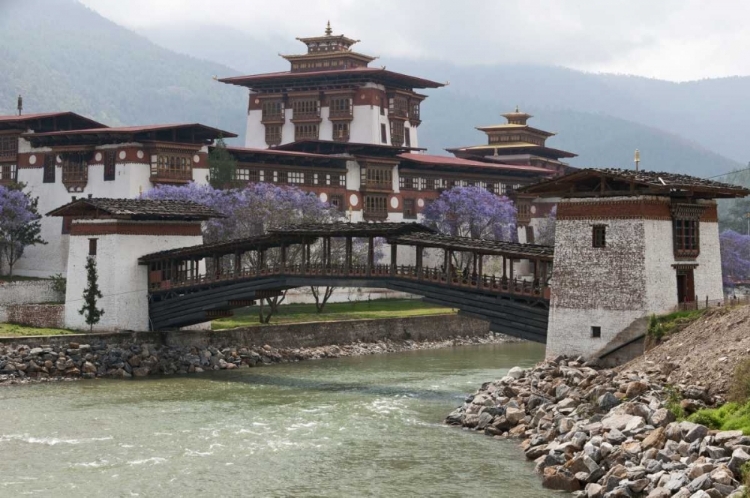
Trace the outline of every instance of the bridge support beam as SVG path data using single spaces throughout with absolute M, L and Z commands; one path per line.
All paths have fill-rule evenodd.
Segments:
M 368 237 L 368 251 L 367 264 L 366 273 L 369 277 L 372 273 L 372 271 L 374 264 L 374 237 Z
M 398 245 L 394 243 L 395 244 L 391 244 L 391 261 L 390 274 L 391 276 L 395 276 L 396 272 L 397 262 L 397 255 Z
M 352 263 L 353 241 L 352 237 L 348 236 L 345 242 L 345 275 L 349 275 L 351 271 Z

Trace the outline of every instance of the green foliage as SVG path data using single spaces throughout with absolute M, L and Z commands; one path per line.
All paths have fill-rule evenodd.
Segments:
M 706 311 L 704 308 L 699 310 L 695 310 L 679 311 L 664 315 L 650 315 L 647 334 L 650 338 L 659 339 L 670 334 L 677 332 L 689 324 L 701 317 Z
M 63 295 L 66 293 L 66 289 L 67 279 L 60 273 L 56 274 L 49 278 L 52 280 L 52 287 L 54 291 L 58 293 Z
M 86 264 L 87 278 L 87 286 L 84 290 L 83 297 L 84 303 L 78 314 L 85 316 L 85 321 L 90 327 L 90 332 L 93 328 L 93 325 L 99 322 L 105 310 L 97 308 L 97 300 L 103 296 L 98 286 L 98 278 L 96 266 L 96 259 L 93 257 L 89 257 Z
M 686 415 L 685 412 L 680 403 L 682 400 L 679 390 L 672 386 L 666 385 L 664 389 L 667 395 L 667 401 L 665 405 L 668 410 L 674 415 L 677 420 L 684 420 Z
M 742 403 L 730 402 L 718 408 L 700 410 L 689 417 L 689 421 L 702 424 L 712 429 L 721 430 L 742 430 L 744 434 L 750 435 L 750 402 Z
M 750 400 L 750 359 L 745 359 L 736 366 L 730 387 L 729 394 L 729 399 L 736 402 L 744 402 Z
M 221 137 L 217 140 L 215 148 L 211 152 L 208 157 L 210 176 L 210 183 L 212 187 L 219 189 L 223 189 L 231 187 L 236 178 L 236 174 L 237 162 L 232 155 L 227 151 L 224 139 Z

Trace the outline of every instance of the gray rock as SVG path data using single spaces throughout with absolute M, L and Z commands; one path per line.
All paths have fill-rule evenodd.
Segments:
M 699 490 L 706 490 L 710 488 L 712 484 L 712 481 L 709 474 L 703 474 L 690 482 L 687 487 L 690 491 L 694 493 Z
M 607 412 L 620 404 L 620 400 L 611 393 L 607 392 L 599 397 L 597 400 L 597 405 L 601 411 Z
M 603 487 L 596 483 L 588 483 L 585 489 L 586 497 L 589 498 L 602 498 L 603 494 Z
M 684 441 L 691 442 L 704 439 L 708 432 L 708 428 L 702 425 L 697 424 L 689 430 L 683 435 Z
M 664 488 L 660 487 L 658 487 L 653 490 L 647 495 L 647 498 L 671 498 L 672 493 Z
M 678 473 L 671 475 L 669 480 L 664 487 L 669 491 L 674 492 L 680 489 L 686 485 L 688 481 L 687 482 L 687 478 L 684 474 Z
M 742 474 L 741 470 L 742 466 L 750 460 L 750 455 L 741 449 L 735 449 L 732 454 L 731 459 L 728 464 L 729 468 L 735 476 L 739 476 Z
M 508 371 L 507 376 L 511 377 L 514 379 L 518 379 L 523 378 L 526 372 L 526 370 L 517 366 L 512 368 Z

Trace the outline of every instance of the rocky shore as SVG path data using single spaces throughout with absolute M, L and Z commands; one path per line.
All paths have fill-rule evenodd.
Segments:
M 504 378 L 485 384 L 447 417 L 446 423 L 484 432 L 490 436 L 519 438 L 527 459 L 533 460 L 546 488 L 574 492 L 574 496 L 591 498 L 630 497 L 666 498 L 741 498 L 746 490 L 741 486 L 743 465 L 750 460 L 750 438 L 739 431 L 717 432 L 687 421 L 677 422 L 670 408 L 676 404 L 689 412 L 716 402 L 705 387 L 683 384 L 672 387 L 667 384 L 671 371 L 654 366 L 642 372 L 598 370 L 585 365 L 581 359 L 568 359 L 560 357 L 527 370 L 515 367 Z
M 104 343 L 83 344 L 71 342 L 64 347 L 41 346 L 32 348 L 22 344 L 11 346 L 0 346 L 0 386 L 36 382 L 102 378 L 100 377 L 124 379 L 152 375 L 163 375 L 197 373 L 212 370 L 228 370 L 317 359 L 367 355 L 458 346 L 509 342 L 515 340 L 506 336 L 490 334 L 484 337 L 463 336 L 441 341 L 386 341 L 292 349 L 275 348 L 267 345 L 259 346 L 216 348 L 177 348 L 145 343 L 119 344 L 115 346 Z

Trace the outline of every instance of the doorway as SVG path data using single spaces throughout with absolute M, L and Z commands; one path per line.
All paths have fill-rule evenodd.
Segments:
M 687 269 L 677 269 L 677 282 L 678 304 L 682 305 L 688 303 L 695 303 L 694 272 L 692 268 Z

